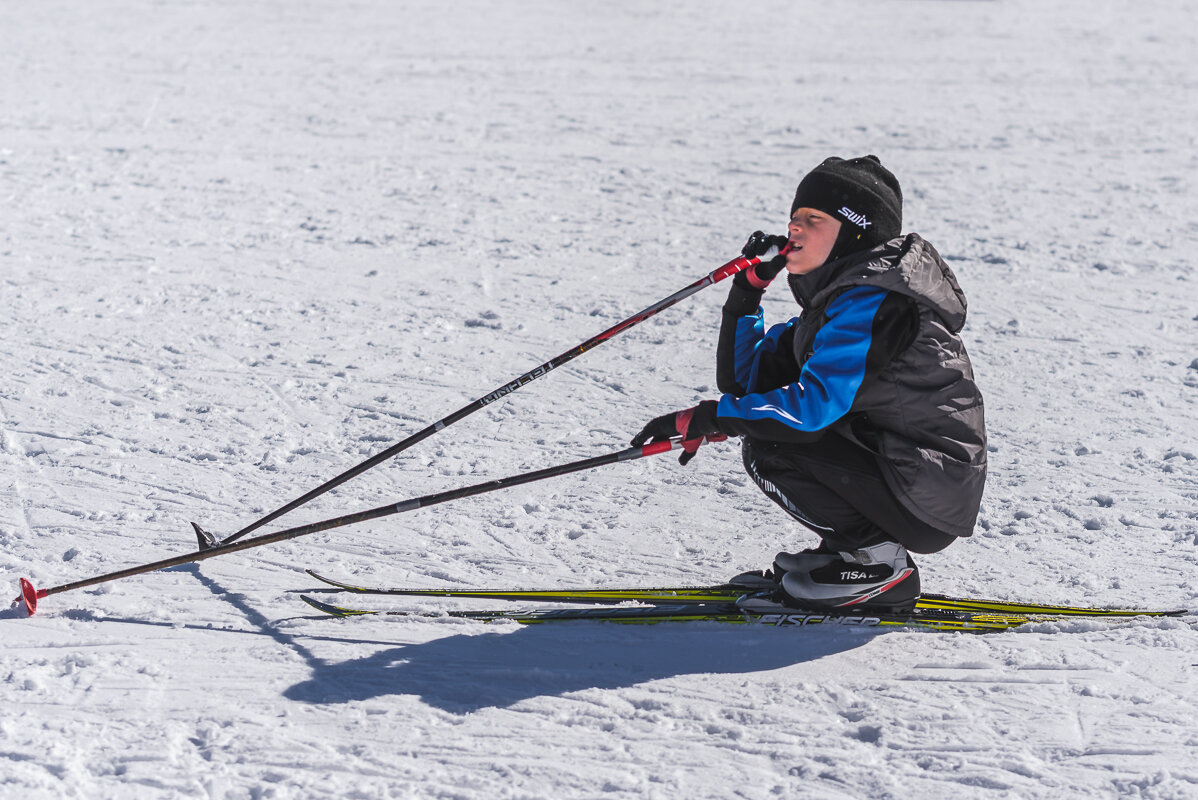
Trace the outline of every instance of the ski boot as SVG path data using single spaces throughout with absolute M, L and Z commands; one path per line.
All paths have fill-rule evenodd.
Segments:
M 885 542 L 850 552 L 795 554 L 802 557 L 791 563 L 798 569 L 788 569 L 781 577 L 779 589 L 773 592 L 761 591 L 737 601 L 742 608 L 755 611 L 791 608 L 903 612 L 913 609 L 920 593 L 920 582 L 917 568 L 904 547 L 896 542 Z
M 841 553 L 812 568 L 788 571 L 782 578 L 781 587 L 787 598 L 804 607 L 834 607 L 841 608 L 864 607 L 875 609 L 886 608 L 898 611 L 913 609 L 920 592 L 920 581 L 917 568 L 904 547 L 896 542 L 884 542 L 872 546 Z

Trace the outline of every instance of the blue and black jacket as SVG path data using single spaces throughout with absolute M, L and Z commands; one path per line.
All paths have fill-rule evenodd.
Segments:
M 966 319 L 966 299 L 952 271 L 931 245 L 916 234 L 907 234 L 866 252 L 853 254 L 802 276 L 787 276 L 802 310 L 801 316 L 767 330 L 760 307 L 761 292 L 736 278 L 724 308 L 717 357 L 717 382 L 723 394 L 717 406 L 716 423 L 722 432 L 772 442 L 810 443 L 830 433 L 844 437 L 874 453 L 886 483 L 907 510 L 932 527 L 955 536 L 969 536 L 976 521 L 986 477 L 986 439 L 983 402 L 960 334 Z
M 761 291 L 735 283 L 724 308 L 717 358 L 717 383 L 723 395 L 717 409 L 718 424 L 724 433 L 774 441 L 807 442 L 816 440 L 833 426 L 861 412 L 860 390 L 871 381 L 903 350 L 911 344 L 918 327 L 918 312 L 910 298 L 878 287 L 852 285 L 819 308 L 806 308 L 801 316 L 767 329 L 760 303 Z

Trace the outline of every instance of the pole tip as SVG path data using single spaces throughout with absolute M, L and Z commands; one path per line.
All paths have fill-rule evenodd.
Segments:
M 215 536 L 201 527 L 196 522 L 191 522 L 197 541 L 198 551 L 204 551 L 217 546 L 219 542 Z
M 26 616 L 32 616 L 36 611 L 39 594 L 28 579 L 20 578 L 21 595 L 13 601 L 13 606 L 23 611 Z

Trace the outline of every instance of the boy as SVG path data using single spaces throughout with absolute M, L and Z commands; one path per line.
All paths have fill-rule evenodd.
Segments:
M 952 272 L 933 247 L 916 234 L 901 235 L 902 195 L 898 180 L 872 155 L 851 159 L 829 158 L 804 177 L 792 203 L 788 237 L 752 234 L 743 253 L 761 257 L 761 264 L 736 276 L 724 307 L 717 354 L 718 399 L 652 420 L 633 440 L 634 446 L 680 435 L 687 441 L 711 434 L 741 436 L 745 468 L 763 492 L 822 539 L 818 546 L 798 553 L 779 553 L 770 571 L 737 575 L 737 582 L 780 589 L 769 601 L 797 607 L 909 610 L 920 593 L 919 574 L 909 552 L 932 553 L 973 532 L 986 476 L 986 441 L 982 401 L 960 333 L 966 318 L 966 300 Z M 766 287 L 782 270 L 802 311 L 801 316 L 766 330 L 759 302 Z

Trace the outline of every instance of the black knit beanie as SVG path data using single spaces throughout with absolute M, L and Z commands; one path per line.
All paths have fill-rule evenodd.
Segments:
M 799 184 L 791 210 L 791 216 L 800 207 L 812 208 L 830 215 L 842 223 L 840 233 L 829 257 L 831 261 L 853 252 L 869 249 L 900 235 L 902 226 L 902 193 L 897 179 L 874 154 L 846 160 L 838 157 L 830 157 L 806 175 Z

